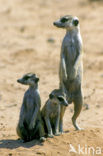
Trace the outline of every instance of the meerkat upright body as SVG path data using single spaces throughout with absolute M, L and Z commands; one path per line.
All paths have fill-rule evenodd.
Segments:
M 45 140 L 44 135 L 45 135 L 44 128 L 42 124 L 41 116 L 40 113 L 41 101 L 39 92 L 38 87 L 38 83 L 39 79 L 36 75 L 32 73 L 27 73 L 29 74 L 26 74 L 21 78 L 16 81 L 18 82 L 25 85 L 29 85 L 29 87 L 27 91 L 25 92 L 22 105 L 21 108 L 19 120 L 17 127 L 17 133 L 20 138 L 26 142 L 34 139 L 38 137 L 43 141 Z
M 59 72 L 60 84 L 60 88 L 64 90 L 67 93 L 69 101 L 67 102 L 74 102 L 74 114 L 72 118 L 72 120 L 73 124 L 76 129 L 76 130 L 80 130 L 80 127 L 77 125 L 76 120 L 80 113 L 82 108 L 83 103 L 82 86 L 82 73 L 83 69 L 82 60 L 82 41 L 80 33 L 79 23 L 79 19 L 70 15 L 67 15 L 54 22 L 54 25 L 57 27 L 66 29 L 66 34 L 63 40 L 61 50 L 60 65 Z

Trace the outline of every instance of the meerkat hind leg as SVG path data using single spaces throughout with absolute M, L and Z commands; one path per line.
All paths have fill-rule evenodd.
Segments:
M 39 122 L 38 125 L 39 134 L 40 138 L 40 141 L 45 141 L 47 139 L 43 136 L 45 136 L 45 133 L 44 128 L 41 122 Z
M 25 128 L 26 127 L 20 127 L 22 128 L 18 127 L 17 129 L 17 133 L 23 141 L 24 142 L 28 142 L 29 141 L 29 137 L 28 132 Z
M 76 121 L 76 120 L 80 113 L 82 109 L 83 103 L 83 97 L 81 91 L 78 95 L 78 96 L 75 97 L 73 101 L 74 101 L 74 114 L 72 118 L 72 122 L 76 130 L 82 130 L 78 125 Z

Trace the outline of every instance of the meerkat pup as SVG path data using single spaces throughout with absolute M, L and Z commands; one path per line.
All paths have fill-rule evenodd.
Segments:
M 16 81 L 19 83 L 25 85 L 29 85 L 29 89 L 25 92 L 22 105 L 21 108 L 19 120 L 17 127 L 17 133 L 20 138 L 25 142 L 30 141 L 38 137 L 39 137 L 41 141 L 43 141 L 45 140 L 44 135 L 45 135 L 44 128 L 42 122 L 40 113 L 41 101 L 39 92 L 38 87 L 39 78 L 34 74 L 33 73 L 29 73 L 27 74 L 26 74 L 21 78 Z
M 61 112 L 61 107 L 63 104 L 64 108 L 69 105 L 68 104 L 68 103 L 65 96 L 64 95 L 61 91 L 62 90 L 56 89 L 54 90 L 50 93 L 49 98 L 46 103 L 42 109 L 42 112 L 41 110 L 42 117 L 45 123 L 48 135 L 48 137 L 53 137 L 53 134 L 57 136 L 58 135 L 63 132 L 63 121 L 62 121 L 65 110 L 64 111 L 64 112 Z
M 66 34 L 63 40 L 61 48 L 60 65 L 59 71 L 60 85 L 60 89 L 63 89 L 67 94 L 70 100 L 70 96 L 71 98 L 71 102 L 75 103 L 74 104 L 74 114 L 72 118 L 72 120 L 73 124 L 77 131 L 81 129 L 78 125 L 76 121 L 76 120 L 80 113 L 82 108 L 83 102 L 82 83 L 82 74 L 83 70 L 82 59 L 82 41 L 80 33 L 79 20 L 77 17 L 69 15 L 67 15 L 65 16 L 54 22 L 54 24 L 56 27 L 66 29 Z

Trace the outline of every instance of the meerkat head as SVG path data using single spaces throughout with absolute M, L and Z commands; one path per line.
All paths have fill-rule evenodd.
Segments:
M 26 74 L 21 78 L 17 80 L 17 82 L 25 85 L 34 86 L 38 83 L 39 79 L 36 75 L 37 74 L 32 73 L 28 73 Z
M 53 103 L 58 104 L 65 105 L 63 106 L 68 106 L 68 103 L 66 99 L 66 95 L 65 97 L 64 94 L 59 92 L 59 90 L 57 89 L 53 90 L 49 95 L 49 99 L 53 101 Z
M 68 15 L 61 17 L 61 18 L 53 23 L 55 26 L 59 28 L 63 28 L 68 30 L 72 30 L 78 28 L 79 23 L 79 19 L 75 16 L 74 17 L 70 15 Z

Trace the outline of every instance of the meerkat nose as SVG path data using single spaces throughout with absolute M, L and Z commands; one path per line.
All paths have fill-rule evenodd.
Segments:
M 56 25 L 56 22 L 54 22 L 53 25 Z
M 21 82 L 20 81 L 18 78 L 17 82 Z
M 66 103 L 65 106 L 68 106 L 68 103 Z

